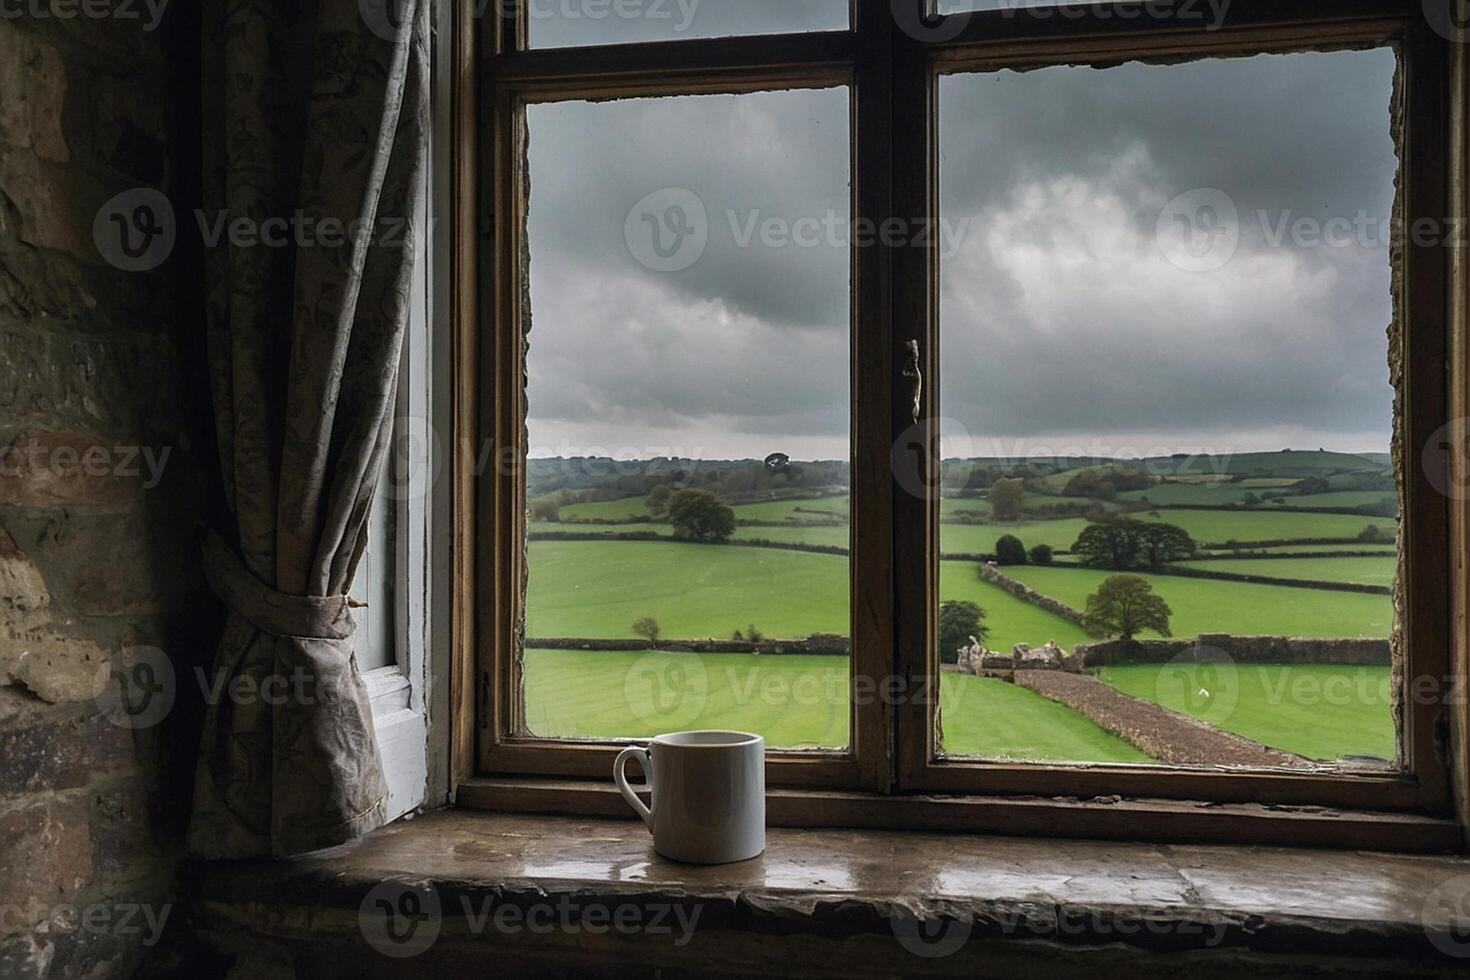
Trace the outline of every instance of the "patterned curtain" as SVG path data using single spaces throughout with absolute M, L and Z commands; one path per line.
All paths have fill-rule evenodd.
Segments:
M 366 693 L 355 662 L 347 588 L 365 548 L 366 520 L 389 442 L 427 163 L 429 0 L 204 0 L 206 209 L 199 223 L 207 241 L 208 355 L 224 492 L 231 513 L 205 544 L 205 569 L 229 613 L 209 680 L 217 691 L 206 711 L 189 837 L 192 852 L 211 859 L 290 855 L 350 841 L 382 824 L 386 790 Z

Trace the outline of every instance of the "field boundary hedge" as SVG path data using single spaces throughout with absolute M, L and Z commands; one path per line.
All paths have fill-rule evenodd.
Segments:
M 1343 516 L 1351 516 L 1397 522 L 1399 516 L 1382 514 L 1351 507 L 1249 506 L 1233 504 L 1184 504 L 1159 504 L 1143 509 L 1148 511 L 1189 510 L 1224 511 L 1250 513 L 1265 513 L 1274 512 L 1303 514 L 1316 513 Z M 1385 491 L 1385 496 L 1391 496 L 1391 492 Z M 1371 507 L 1374 505 L 1359 505 L 1359 507 Z
M 1017 598 L 1085 628 L 1082 612 L 1054 598 L 1041 593 L 1021 582 L 1001 572 L 997 566 L 987 563 L 983 563 L 978 566 L 981 579 L 1002 589 Z
M 1156 568 L 1117 571 L 1116 574 L 1142 574 L 1227 581 L 1250 584 L 1259 584 L 1378 595 L 1392 595 L 1390 587 L 1357 583 L 1331 582 L 1214 571 L 1203 569 L 1187 568 L 1170 565 L 1164 565 Z M 1069 562 L 1054 562 L 1052 567 L 1072 568 L 1105 571 L 1110 570 Z
M 1194 556 L 1190 561 L 1218 561 L 1270 559 L 1357 558 L 1393 558 L 1395 553 L 1382 551 L 1361 551 L 1344 550 L 1338 551 L 1304 552 L 1233 552 L 1226 554 L 1203 554 Z
M 1182 663 L 1220 663 L 1222 654 L 1231 661 L 1255 663 L 1334 664 L 1362 666 L 1387 666 L 1393 664 L 1390 640 L 1371 638 L 1308 638 L 1265 635 L 1253 636 L 1202 633 L 1193 638 L 1108 640 L 1076 645 L 1073 652 L 1089 668 L 1135 663 L 1162 663 L 1174 661 Z
M 1226 551 L 1236 551 L 1245 549 L 1297 545 L 1334 545 L 1338 544 L 1359 545 L 1374 543 L 1379 544 L 1393 544 L 1393 538 L 1376 542 L 1368 542 L 1356 537 L 1347 538 L 1339 537 L 1329 538 L 1304 538 L 1270 539 L 1251 541 L 1201 542 L 1197 547 L 1204 549 Z
M 601 533 L 550 531 L 528 532 L 527 541 L 616 541 L 692 543 L 668 534 L 659 534 L 652 532 L 625 532 Z M 712 546 L 765 548 L 845 557 L 850 556 L 850 550 L 842 546 L 780 541 L 761 538 L 733 538 L 721 545 L 716 544 Z M 969 561 L 981 563 L 994 560 L 993 554 L 941 553 L 940 558 L 947 561 Z
M 815 634 L 803 639 L 766 639 L 758 642 L 706 639 L 662 639 L 656 652 L 677 652 L 755 654 L 850 655 L 851 645 L 849 637 L 832 634 Z M 527 637 L 523 644 L 526 649 L 564 649 L 597 652 L 655 652 L 646 640 L 606 638 L 557 638 Z

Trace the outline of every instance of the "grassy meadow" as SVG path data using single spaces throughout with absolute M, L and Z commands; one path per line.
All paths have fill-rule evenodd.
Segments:
M 1214 664 L 1132 665 L 1102 668 L 1098 678 L 1121 691 L 1203 719 L 1216 726 L 1270 746 L 1319 760 L 1335 760 L 1345 756 L 1373 756 L 1391 761 L 1396 750 L 1390 703 L 1390 668 L 1315 664 L 1242 664 L 1224 669 Z
M 673 729 L 737 729 L 763 734 L 770 746 L 788 748 L 841 748 L 849 742 L 849 664 L 846 657 L 675 653 L 601 652 L 530 649 L 525 654 L 526 721 L 532 734 L 544 737 L 585 738 L 641 738 Z M 945 673 L 941 682 L 945 750 L 953 754 L 1032 760 L 1094 762 L 1147 762 L 1149 757 L 1070 710 L 1035 693 L 1002 681 Z
M 1396 567 L 1396 558 L 1390 555 L 1379 557 L 1349 557 L 1318 559 L 1306 558 L 1240 558 L 1177 562 L 1178 567 L 1202 569 L 1207 571 L 1311 581 L 1334 582 L 1381 586 L 1387 587 L 1392 584 Z
M 1388 637 L 1392 613 L 1390 596 L 1146 574 L 1144 578 L 1172 609 L 1171 633 L 1186 637 L 1204 632 L 1312 637 Z M 1089 596 L 1113 573 L 1103 570 L 1077 568 L 1026 566 L 1006 569 L 1006 573 L 1039 591 L 1081 610 Z M 1208 562 L 1211 567 L 1239 562 Z M 1266 559 L 1262 564 L 1288 560 Z M 1320 559 L 1322 565 L 1339 559 Z
M 611 491 L 559 494 L 559 520 L 531 522 L 525 633 L 540 638 L 629 639 L 638 618 L 656 618 L 665 640 L 727 639 L 754 626 L 767 638 L 796 639 L 816 633 L 849 633 L 850 559 L 845 555 L 756 546 L 753 542 L 849 548 L 849 499 L 821 487 L 820 496 L 733 503 L 737 530 L 725 546 L 676 541 L 670 523 L 649 519 L 645 496 L 587 500 Z M 1392 536 L 1395 518 L 1282 508 L 1352 508 L 1393 500 L 1393 492 L 1360 489 L 1381 485 L 1386 456 L 1290 451 L 1151 463 L 1173 467 L 1169 480 L 1100 500 L 1061 496 L 1079 466 L 1029 481 L 1023 519 L 998 522 L 982 489 L 940 501 L 941 555 L 991 555 L 1000 536 L 1015 535 L 1027 548 L 1050 545 L 1063 565 L 1006 567 L 1010 576 L 1078 610 L 1112 572 L 1067 565 L 1067 553 L 1089 522 L 1082 516 L 1055 516 L 1055 507 L 1127 512 L 1136 519 L 1177 524 L 1213 556 L 1177 563 L 1184 568 L 1314 582 L 1388 586 L 1395 572 L 1395 545 L 1356 540 L 1368 524 Z M 524 655 L 527 722 L 537 736 L 634 739 L 680 728 L 736 728 L 761 732 L 774 747 L 839 747 L 848 743 L 848 659 L 842 657 L 531 649 Z M 1393 755 L 1394 731 L 1386 700 L 1387 669 L 1313 665 L 1243 665 L 1223 680 L 1212 668 L 1138 664 L 1106 668 L 1099 678 L 1126 693 L 1196 716 L 1249 738 L 1315 759 Z M 1000 680 L 945 673 L 941 683 L 943 748 L 950 753 L 1020 761 L 1149 762 L 1137 749 L 1056 702 Z M 1206 632 L 1324 637 L 1385 637 L 1393 616 L 1389 597 L 1304 587 L 1143 574 L 1172 610 L 1171 633 L 1182 638 Z M 996 651 L 1054 640 L 1067 649 L 1094 638 L 1071 622 L 981 580 L 975 560 L 940 561 L 940 598 L 971 600 L 985 609 L 986 645 Z M 1229 556 L 1225 542 L 1264 542 L 1249 549 L 1296 557 Z M 622 534 L 656 535 L 656 541 L 596 540 Z M 1323 492 L 1300 494 L 1297 484 L 1308 477 Z M 1301 539 L 1336 539 L 1337 544 L 1288 544 Z M 1286 493 L 1282 500 L 1262 501 L 1265 493 Z M 545 535 L 582 537 L 590 540 L 549 540 Z M 1327 552 L 1368 552 L 1346 558 Z

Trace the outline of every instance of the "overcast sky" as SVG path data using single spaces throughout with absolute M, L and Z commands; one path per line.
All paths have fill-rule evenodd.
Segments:
M 1376 51 L 1272 56 L 1188 64 L 953 76 L 941 80 L 941 211 L 949 233 L 942 268 L 942 414 L 967 435 L 954 450 L 983 456 L 1045 447 L 1054 452 L 1247 451 L 1291 447 L 1382 452 L 1388 448 L 1390 411 L 1385 332 L 1390 316 L 1388 228 L 1396 161 L 1388 127 L 1393 54 Z M 529 423 L 533 456 L 602 452 L 629 455 L 848 457 L 848 92 L 832 90 L 534 106 L 529 112 L 531 304 Z M 1218 211 L 1193 211 L 1195 237 L 1161 214 L 1175 197 L 1203 188 L 1222 190 L 1237 209 L 1238 244 L 1231 253 Z M 650 222 L 659 223 L 660 242 L 678 269 L 660 269 Z M 1214 192 L 1189 195 L 1182 206 L 1219 203 Z M 1272 239 L 1303 217 L 1322 223 Z

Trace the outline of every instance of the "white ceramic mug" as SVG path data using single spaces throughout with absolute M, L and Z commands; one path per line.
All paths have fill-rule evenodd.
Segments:
M 742 861 L 758 856 L 765 849 L 765 794 L 764 739 L 758 735 L 726 731 L 697 731 L 659 735 L 647 747 L 631 746 L 619 753 L 614 764 L 614 780 L 623 796 L 639 814 L 652 833 L 656 851 L 669 859 L 688 863 L 718 864 Z M 645 806 L 626 779 L 625 767 L 630 759 L 638 759 L 651 790 L 651 806 Z

